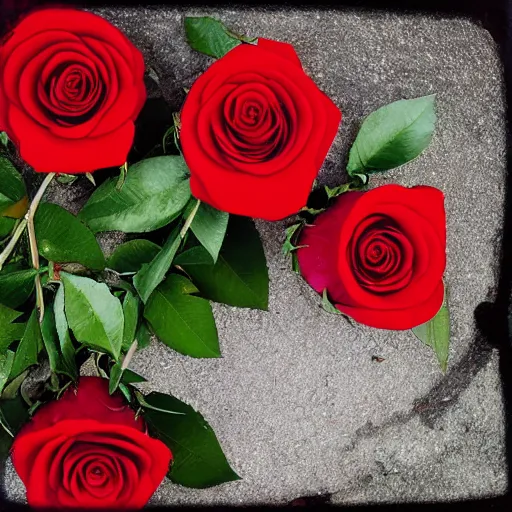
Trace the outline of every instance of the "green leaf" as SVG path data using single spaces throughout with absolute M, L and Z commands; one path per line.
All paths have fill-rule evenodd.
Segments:
M 434 350 L 441 368 L 443 372 L 446 372 L 449 353 L 450 331 L 450 320 L 448 307 L 444 304 L 437 314 L 431 320 L 412 329 L 412 331 L 418 339 Z
M 23 314 L 22 313 L 9 308 L 1 304 L 0 305 L 0 350 L 6 349 L 14 341 L 21 340 L 26 328 L 26 323 L 12 323 Z
M 78 374 L 75 357 L 75 349 L 69 333 L 69 328 L 65 313 L 64 286 L 60 285 L 56 293 L 53 306 L 56 329 L 58 337 L 63 366 L 67 371 L 66 373 L 75 379 Z
M 118 246 L 114 251 L 108 260 L 107 265 L 110 268 L 120 273 L 137 272 L 140 270 L 143 264 L 151 262 L 161 249 L 161 247 L 151 241 L 143 239 L 134 239 Z
M 119 384 L 119 389 L 123 394 L 128 403 L 130 403 L 132 402 L 132 398 L 131 387 L 126 385 L 121 382 Z
M 59 337 L 57 330 L 54 309 L 50 307 L 46 307 L 44 317 L 41 326 L 42 337 L 45 348 L 48 355 L 51 370 L 56 373 L 60 374 L 64 374 L 68 376 L 72 379 L 76 379 L 76 365 L 73 357 L 73 361 L 65 360 L 61 352 Z
M 3 459 L 7 458 L 14 438 L 21 428 L 29 419 L 28 406 L 20 395 L 16 395 L 13 399 L 2 399 L 0 402 L 0 457 Z
M 187 265 L 212 265 L 212 257 L 204 247 L 200 245 L 197 245 L 177 255 L 173 262 L 176 266 Z
M 172 273 L 155 291 L 149 299 L 144 312 L 144 316 L 150 324 L 157 337 L 171 348 L 185 355 L 198 358 L 211 358 L 220 357 L 220 351 L 217 331 L 210 303 L 207 300 L 191 295 L 198 292 L 197 288 L 185 277 Z
M 196 213 L 190 228 L 196 237 L 212 257 L 214 263 L 216 262 L 226 233 L 229 217 L 228 213 L 218 210 L 204 203 L 201 203 Z
M 60 174 L 55 178 L 60 184 L 69 185 L 75 182 L 79 177 L 78 175 L 62 174 Z
M 110 371 L 109 384 L 109 394 L 111 395 L 115 392 L 119 385 L 121 381 L 123 375 L 123 371 L 121 363 L 115 363 L 112 367 Z
M 50 261 L 61 263 L 79 263 L 90 269 L 101 270 L 105 269 L 105 258 L 94 234 L 79 220 L 72 214 L 60 206 L 49 203 L 41 203 L 38 208 L 35 215 L 34 223 L 37 242 L 40 255 Z
M 337 197 L 342 194 L 350 190 L 351 183 L 350 182 L 338 186 L 333 188 L 331 188 L 327 186 L 325 186 L 325 191 L 328 197 L 328 199 L 331 199 Z
M 124 323 L 124 327 L 122 349 L 123 351 L 127 351 L 132 344 L 135 338 L 138 324 L 140 301 L 133 293 L 127 291 L 123 303 Z
M 29 367 L 38 363 L 38 356 L 43 347 L 41 331 L 38 319 L 38 313 L 34 309 L 26 325 L 25 331 L 16 351 L 14 360 L 9 378 L 12 379 L 16 377 Z
M 202 296 L 214 301 L 234 306 L 268 310 L 269 279 L 265 256 L 258 232 L 252 220 L 248 218 L 231 215 L 226 236 L 217 261 L 216 265 L 180 264 L 200 290 Z
M 0 217 L 0 240 L 8 236 L 12 231 L 13 230 L 16 223 L 16 219 L 5 217 Z
M 7 133 L 2 131 L 1 133 L 0 131 L 0 144 L 4 146 L 5 147 L 7 147 L 9 140 Z
M 19 393 L 21 394 L 20 390 L 21 386 L 30 371 L 27 369 L 19 375 L 13 379 L 5 386 L 1 396 L 2 400 L 7 399 L 12 399 L 16 397 Z
M 6 349 L 5 353 L 0 353 L 0 396 L 7 382 L 11 373 L 12 368 L 14 361 L 15 356 L 15 352 Z
M 400 100 L 380 108 L 368 116 L 363 123 L 350 151 L 347 169 L 349 175 L 387 170 L 400 166 L 417 157 L 430 143 L 433 134 L 436 118 L 434 107 L 435 96 L 431 95 L 409 100 Z
M 323 289 L 322 302 L 322 307 L 326 312 L 340 315 L 342 314 L 330 301 L 327 295 L 327 289 Z
M 284 244 L 283 242 L 282 251 L 285 256 L 289 254 L 299 248 L 299 246 L 296 246 L 295 243 L 296 239 L 297 239 L 301 229 L 302 229 L 304 225 L 303 221 L 290 226 L 285 230 L 286 234 L 286 238 Z
M 111 294 L 107 285 L 103 283 L 98 283 L 91 279 L 61 272 L 61 280 L 64 285 L 65 307 L 65 314 L 70 327 L 79 342 L 95 350 L 104 351 L 112 355 L 116 361 L 119 357 L 123 339 L 124 320 L 121 302 Z
M 143 382 L 147 382 L 147 379 L 133 371 L 129 369 L 125 369 L 122 376 L 121 381 L 125 384 L 139 383 Z
M 210 17 L 185 17 L 185 25 L 186 39 L 191 48 L 199 52 L 215 58 L 221 58 L 231 50 L 241 44 L 241 40 L 233 35 L 220 21 Z
M 145 397 L 145 402 L 152 407 L 143 407 L 143 415 L 153 435 L 163 441 L 170 448 L 174 458 L 168 477 L 175 483 L 190 488 L 205 488 L 240 479 L 230 466 L 224 454 L 214 431 L 201 415 L 188 405 L 174 397 L 160 393 L 153 392 Z M 183 415 L 170 415 L 155 409 L 183 412 Z
M 314 208 L 304 207 L 299 211 L 299 215 L 302 212 L 306 213 L 310 215 L 315 216 L 319 214 L 324 212 L 327 209 L 325 208 Z
M 137 233 L 153 231 L 167 225 L 178 216 L 190 198 L 190 189 L 188 177 L 188 169 L 182 157 L 178 156 L 161 156 L 144 160 L 131 166 L 121 191 L 116 190 L 117 178 L 112 178 L 104 182 L 92 195 L 80 213 L 79 218 L 87 224 L 94 232 L 109 231 L 121 231 L 127 233 Z
M 138 390 L 134 390 L 136 398 L 139 403 L 142 407 L 160 412 L 167 414 L 176 415 L 185 415 L 184 412 L 174 410 L 169 408 L 167 409 L 156 406 L 151 404 L 146 401 L 146 397 Z
M 155 289 L 164 279 L 171 266 L 182 240 L 179 233 L 178 227 L 172 231 L 163 247 L 160 251 L 149 264 L 143 264 L 142 268 L 136 274 L 133 279 L 133 284 L 145 304 Z
M 150 345 L 151 339 L 151 333 L 148 328 L 145 322 L 141 322 L 139 326 L 136 334 L 136 338 L 138 342 L 138 349 L 146 348 Z
M 4 157 L 0 157 L 0 215 L 8 208 L 24 198 L 26 195 L 26 188 L 22 176 L 8 159 Z
M 34 269 L 27 269 L 29 270 L 24 270 L 7 273 L 0 273 L 0 302 L 1 304 L 15 308 L 24 303 L 30 296 L 34 289 L 34 281 L 35 277 L 38 273 L 38 271 Z

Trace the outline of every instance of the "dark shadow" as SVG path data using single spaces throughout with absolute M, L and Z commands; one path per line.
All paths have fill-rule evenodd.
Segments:
M 498 349 L 500 356 L 500 370 L 505 408 L 506 434 L 506 449 L 509 489 L 506 495 L 494 498 L 443 503 L 371 505 L 339 507 L 351 510 L 374 510 L 383 511 L 428 510 L 443 511 L 462 506 L 462 510 L 512 510 L 512 493 L 509 486 L 512 481 L 512 345 L 511 341 L 512 313 L 511 301 L 512 293 L 512 168 L 510 130 L 512 123 L 512 62 L 512 2 L 505 0 L 347 0 L 343 1 L 301 2 L 273 2 L 264 4 L 281 8 L 285 5 L 304 8 L 335 8 L 374 9 L 416 12 L 440 13 L 446 16 L 467 16 L 482 24 L 492 35 L 499 47 L 504 69 L 507 106 L 507 141 L 508 157 L 502 243 L 500 249 L 500 263 L 496 280 L 497 288 L 493 290 L 494 302 L 482 302 L 476 309 L 474 315 L 478 333 L 462 360 L 419 402 L 409 414 L 418 414 L 424 423 L 430 424 L 453 402 L 441 402 L 441 389 L 449 387 L 455 400 L 469 384 L 473 378 L 488 362 L 492 348 Z M 85 7 L 108 5 L 121 7 L 135 4 L 149 6 L 156 8 L 160 5 L 174 5 L 174 2 L 125 2 L 90 0 L 0 0 L 0 34 L 28 7 L 47 4 L 60 5 L 67 4 Z M 242 507 L 246 510 L 259 510 L 281 508 L 311 507 L 315 509 L 330 508 L 330 495 L 298 497 L 285 507 Z M 203 2 L 196 0 L 179 4 L 187 6 L 219 6 L 232 7 L 257 6 L 259 2 L 249 0 L 244 2 Z M 29 507 L 6 502 L 2 503 L 0 511 L 28 511 Z M 173 507 L 155 507 L 149 510 L 172 510 Z M 201 507 L 174 507 L 183 510 L 196 510 Z M 202 507 L 211 510 L 223 510 L 228 507 Z M 145 141 L 140 140 L 141 152 Z M 0 467 L 0 479 L 4 469 Z

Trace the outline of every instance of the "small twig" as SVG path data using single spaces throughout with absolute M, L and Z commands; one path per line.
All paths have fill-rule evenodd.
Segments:
M 201 201 L 197 199 L 197 202 L 189 215 L 186 220 L 185 223 L 180 232 L 180 238 L 182 239 L 185 237 L 186 233 L 190 227 L 198 210 L 201 203 Z
M 41 185 L 32 201 L 25 217 L 27 225 L 31 255 L 33 269 L 40 270 L 40 263 L 36 237 L 34 223 L 34 217 L 40 202 L 47 188 L 57 173 L 49 173 Z M 35 278 L 36 298 L 36 305 L 39 311 L 39 322 L 42 323 L 44 316 L 44 300 L 40 274 L 38 273 Z
M 126 355 L 123 360 L 122 366 L 121 367 L 121 371 L 123 371 L 127 369 L 136 350 L 138 345 L 138 343 L 137 339 L 135 339 L 129 349 Z

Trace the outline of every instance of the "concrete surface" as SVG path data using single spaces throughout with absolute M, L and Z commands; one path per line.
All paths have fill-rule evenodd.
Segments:
M 285 503 L 301 496 L 330 493 L 334 503 L 352 503 L 447 500 L 499 495 L 506 491 L 503 414 L 497 354 L 476 342 L 473 313 L 479 303 L 493 298 L 504 194 L 505 138 L 502 69 L 491 35 L 469 20 L 355 11 L 258 10 L 187 9 L 186 15 L 218 15 L 236 32 L 292 42 L 307 72 L 344 112 L 343 124 L 318 181 L 332 186 L 343 181 L 347 151 L 362 117 L 381 105 L 399 99 L 437 93 L 438 126 L 432 145 L 417 161 L 373 180 L 372 185 L 393 181 L 404 185 L 429 184 L 445 191 L 448 228 L 448 261 L 446 280 L 451 296 L 452 342 L 447 376 L 440 373 L 433 353 L 408 332 L 394 332 L 349 325 L 343 318 L 323 312 L 320 299 L 292 270 L 280 251 L 285 223 L 258 222 L 270 266 L 270 304 L 268 313 L 214 305 L 224 358 L 217 360 L 194 360 L 179 355 L 157 342 L 134 356 L 133 369 L 152 379 L 148 389 L 174 393 L 201 411 L 214 428 L 233 467 L 244 480 L 208 490 L 188 490 L 165 481 L 152 499 L 151 504 L 246 504 Z M 177 109 L 183 98 L 182 86 L 189 87 L 211 60 L 188 49 L 183 34 L 183 11 L 176 9 L 105 9 L 96 10 L 121 28 L 143 51 L 149 64 L 157 71 L 165 96 Z M 23 489 L 9 462 L 4 483 L 9 496 L 23 502 Z M 386 358 L 382 363 L 371 362 L 374 354 Z M 60 186 L 53 195 L 62 199 Z

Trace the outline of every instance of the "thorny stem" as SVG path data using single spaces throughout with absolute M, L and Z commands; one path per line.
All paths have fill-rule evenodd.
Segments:
M 41 200 L 47 188 L 57 173 L 49 173 L 41 185 L 32 201 L 28 210 L 25 216 L 29 239 L 32 263 L 33 269 L 40 270 L 40 263 L 34 224 L 34 216 Z M 40 274 L 38 273 L 35 278 L 36 300 L 36 304 L 39 311 L 39 322 L 42 323 L 44 315 L 44 300 Z

